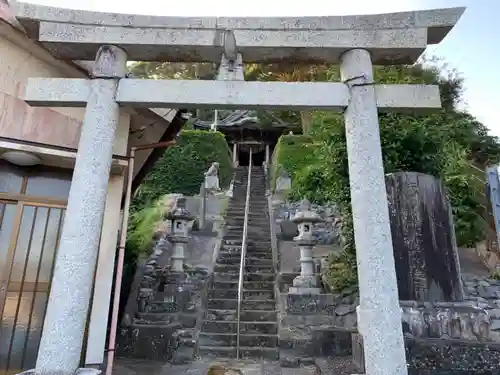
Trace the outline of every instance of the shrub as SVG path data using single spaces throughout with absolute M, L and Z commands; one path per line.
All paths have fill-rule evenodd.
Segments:
M 176 144 L 166 150 L 164 154 L 157 162 L 137 191 L 133 201 L 133 211 L 152 205 L 160 197 L 169 193 L 181 193 L 187 195 L 193 195 L 198 194 L 204 178 L 204 174 L 213 162 L 219 162 L 219 172 L 220 184 L 222 188 L 228 187 L 232 174 L 232 162 L 228 145 L 222 133 L 193 130 L 185 130 L 180 133 Z

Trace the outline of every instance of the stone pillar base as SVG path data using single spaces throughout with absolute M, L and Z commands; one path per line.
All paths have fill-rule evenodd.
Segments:
M 293 281 L 293 286 L 296 287 L 317 287 L 318 285 L 318 277 L 313 275 L 309 276 L 303 276 L 301 275 L 296 277 Z
M 297 276 L 293 281 L 293 286 L 289 288 L 289 294 L 320 294 L 322 289 L 318 287 L 318 278 L 315 276 Z
M 316 288 L 296 287 L 290 287 L 289 290 L 289 294 L 304 294 L 308 295 L 313 294 L 321 294 L 321 288 Z
M 183 255 L 175 255 L 171 256 L 171 262 L 172 266 L 171 267 L 171 272 L 175 272 L 182 273 L 184 272 L 184 264 L 186 257 Z
M 188 275 L 188 274 L 183 271 L 181 272 L 171 269 L 168 274 L 165 278 L 165 282 L 168 284 L 176 284 L 180 282 L 185 282 Z

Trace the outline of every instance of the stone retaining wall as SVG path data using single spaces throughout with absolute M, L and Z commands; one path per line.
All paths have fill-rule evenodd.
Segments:
M 419 339 L 406 337 L 405 344 L 409 375 L 500 375 L 500 370 L 497 363 L 500 363 L 500 344 L 473 342 L 463 340 L 443 339 Z M 353 336 L 354 356 L 354 362 L 360 368 L 360 372 L 364 372 L 364 361 L 362 348 L 363 344 L 359 335 Z
M 496 280 L 488 278 L 476 277 L 468 277 L 464 279 L 464 287 L 466 294 L 466 299 L 475 303 L 479 308 L 483 309 L 487 312 L 490 319 L 490 331 L 489 335 L 491 340 L 496 342 L 500 342 L 500 280 Z

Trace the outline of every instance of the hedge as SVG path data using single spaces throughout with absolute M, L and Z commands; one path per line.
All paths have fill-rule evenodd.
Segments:
M 273 190 L 276 186 L 276 181 L 281 172 L 284 171 L 288 172 L 292 180 L 292 187 L 295 179 L 294 177 L 302 170 L 307 167 L 314 164 L 316 157 L 314 153 L 314 144 L 311 137 L 303 135 L 282 135 L 279 139 L 274 150 L 272 164 L 272 174 Z
M 204 174 L 213 162 L 219 162 L 219 176 L 221 188 L 228 187 L 232 176 L 232 162 L 228 145 L 222 133 L 197 130 L 184 130 L 180 134 L 175 145 L 166 150 L 164 154 L 157 162 L 137 191 L 133 201 L 133 211 L 145 207 L 151 207 L 157 199 L 166 194 L 173 193 L 181 193 L 187 195 L 194 195 L 199 194 L 201 184 L 204 178 Z

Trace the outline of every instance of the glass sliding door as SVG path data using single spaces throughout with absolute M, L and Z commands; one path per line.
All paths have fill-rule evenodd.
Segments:
M 35 367 L 47 305 L 55 258 L 63 223 L 73 171 L 45 166 L 25 167 L 18 167 L 0 160 L 0 375 L 12 375 Z
M 1 281 L 2 287 L 0 294 L 1 321 L 0 332 L 0 375 L 9 375 L 17 373 L 23 370 L 33 368 L 35 364 L 45 314 L 56 251 L 64 217 L 65 207 L 35 205 L 28 203 L 19 203 L 15 205 L 8 205 L 7 208 L 14 211 L 14 218 L 12 228 L 6 228 L 6 231 L 10 229 L 9 245 L 4 257 Z

